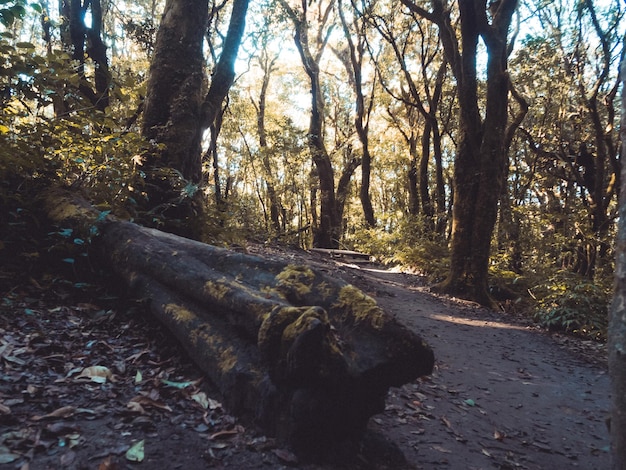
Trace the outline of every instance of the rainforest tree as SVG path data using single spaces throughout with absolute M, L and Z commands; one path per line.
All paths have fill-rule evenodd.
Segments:
M 233 82 L 235 74 L 234 64 L 243 35 L 248 5 L 248 0 L 233 0 L 229 29 L 223 44 L 222 52 L 213 72 L 211 83 L 207 92 L 203 46 L 208 23 L 209 7 L 208 1 L 167 0 L 157 35 L 150 71 L 144 110 L 142 132 L 145 137 L 162 145 L 161 150 L 150 155 L 145 163 L 148 170 L 147 185 L 147 204 L 151 211 L 157 210 L 171 219 L 183 219 L 178 231 L 193 235 L 193 230 L 188 233 L 197 209 L 191 203 L 202 178 L 201 142 L 204 131 L 212 125 L 221 110 L 221 105 Z M 186 182 L 181 192 L 170 182 L 177 177 Z
M 402 0 L 402 3 L 417 14 L 437 24 L 445 53 L 457 83 L 457 95 L 459 107 L 459 130 L 455 160 L 453 186 L 453 212 L 450 269 L 447 278 L 436 287 L 441 292 L 470 299 L 486 305 L 493 305 L 488 290 L 488 272 L 491 238 L 497 217 L 499 197 L 506 179 L 508 162 L 504 147 L 508 117 L 508 100 L 510 81 L 507 69 L 508 58 L 512 50 L 507 37 L 518 0 L 504 0 L 488 5 L 486 1 L 471 2 L 459 1 L 460 38 L 455 34 L 450 11 L 443 0 L 432 0 L 430 12 L 410 0 Z M 477 61 L 479 39 L 485 43 L 487 55 L 485 96 L 480 96 Z

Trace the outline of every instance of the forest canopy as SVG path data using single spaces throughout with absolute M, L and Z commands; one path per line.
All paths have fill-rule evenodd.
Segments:
M 13 0 L 0 4 L 0 198 L 0 251 L 24 260 L 32 250 L 21 228 L 35 217 L 39 189 L 60 184 L 81 192 L 102 212 L 225 246 L 249 240 L 364 251 L 387 263 L 399 263 L 424 273 L 439 290 L 511 311 L 530 311 L 546 326 L 594 336 L 605 335 L 613 269 L 613 248 L 620 183 L 619 64 L 624 55 L 624 5 L 620 2 L 589 0 L 474 2 L 470 8 L 452 1 L 324 0 L 319 1 L 203 2 L 195 14 L 175 14 L 189 6 L 182 0 L 125 2 L 121 0 L 63 0 L 57 3 Z M 82 248 L 59 232 L 53 244 Z M 178 30 L 190 31 L 175 49 Z

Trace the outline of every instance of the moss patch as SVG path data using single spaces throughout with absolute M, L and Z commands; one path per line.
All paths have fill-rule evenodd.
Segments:
M 350 317 L 356 323 L 367 323 L 376 329 L 381 329 L 386 322 L 387 316 L 381 308 L 379 307 L 374 299 L 352 285 L 347 285 L 341 289 L 337 302 L 332 307 L 345 311 L 341 316 L 346 320 L 350 321 Z
M 225 296 L 231 294 L 232 288 L 224 282 L 216 281 L 207 281 L 204 286 L 204 290 L 207 295 L 219 301 L 223 300 Z
M 281 294 L 285 298 L 289 300 L 299 300 L 304 296 L 312 292 L 312 285 L 315 278 L 315 275 L 311 269 L 304 266 L 289 265 L 276 276 L 276 286 L 275 290 Z
M 187 323 L 193 321 L 196 317 L 194 313 L 183 307 L 179 305 L 173 304 L 168 304 L 164 306 L 164 310 L 167 314 L 171 315 L 174 320 L 178 323 Z

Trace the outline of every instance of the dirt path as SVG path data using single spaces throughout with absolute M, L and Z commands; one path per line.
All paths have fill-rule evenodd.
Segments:
M 278 443 L 246 428 L 222 409 L 210 385 L 163 328 L 128 304 L 109 305 L 107 290 L 87 289 L 80 298 L 71 282 L 45 277 L 20 283 L 1 293 L 0 319 L 0 467 L 24 470 L 53 469 L 124 469 L 128 468 L 201 470 L 206 468 L 331 470 L 329 466 L 302 465 Z M 608 379 L 603 364 L 593 365 L 542 332 L 519 322 L 504 323 L 501 315 L 428 293 L 417 276 L 342 264 L 302 252 L 275 252 L 264 250 L 263 255 L 286 257 L 292 263 L 307 263 L 357 285 L 430 343 L 436 354 L 436 371 L 432 376 L 391 391 L 385 413 L 371 419 L 371 429 L 394 445 L 371 444 L 379 454 L 372 465 L 360 456 L 347 469 L 402 469 L 394 458 L 394 446 L 404 453 L 410 469 L 609 469 L 608 438 L 605 423 L 608 406 Z M 89 374 L 93 366 L 103 367 L 111 374 L 108 380 L 96 380 Z M 143 442 L 142 463 L 131 463 L 128 452 Z
M 494 468 L 547 469 L 609 469 L 608 438 L 605 421 L 609 404 L 609 382 L 605 368 L 591 364 L 558 344 L 549 336 L 531 327 L 502 321 L 502 316 L 474 306 L 435 297 L 419 286 L 419 278 L 404 274 L 361 269 L 352 281 L 376 296 L 381 306 L 428 340 L 435 352 L 436 370 L 432 377 L 393 391 L 386 414 L 373 420 L 404 452 L 408 460 L 419 468 L 483 469 Z

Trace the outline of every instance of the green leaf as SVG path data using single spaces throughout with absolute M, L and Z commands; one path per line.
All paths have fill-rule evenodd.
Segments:
M 72 258 L 66 258 L 62 260 L 64 262 L 70 264 L 74 264 L 75 262 L 76 261 Z
M 12 453 L 10 449 L 4 445 L 0 445 L 0 464 L 7 464 L 13 462 L 21 457 L 19 454 Z
M 145 456 L 144 451 L 144 447 L 145 441 L 141 440 L 133 445 L 125 454 L 126 459 L 132 462 L 142 462 Z
M 25 49 L 35 49 L 35 45 L 29 42 L 19 42 L 14 45 L 18 48 Z
M 15 15 L 9 10 L 0 10 L 0 22 L 4 25 L 8 27 L 11 26 L 15 19 Z
M 167 380 L 161 380 L 162 383 L 169 386 L 181 389 L 183 389 L 194 384 L 196 382 L 192 381 L 180 382 L 175 382 Z
M 466 399 L 465 401 L 464 399 L 464 403 L 472 407 L 476 406 L 476 404 L 474 400 L 470 399 Z
M 97 222 L 101 222 L 104 221 L 107 215 L 110 214 L 111 210 L 106 210 L 100 212 L 97 218 Z
M 73 229 L 69 228 L 66 228 L 59 230 L 57 233 L 62 236 L 68 238 L 72 235 L 73 231 Z

